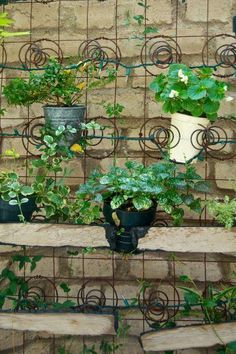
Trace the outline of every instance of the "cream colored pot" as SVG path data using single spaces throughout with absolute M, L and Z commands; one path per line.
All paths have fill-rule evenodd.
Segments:
M 180 163 L 184 163 L 194 158 L 199 152 L 201 148 L 202 140 L 202 135 L 200 131 L 205 129 L 209 124 L 209 120 L 207 118 L 195 117 L 180 113 L 174 113 L 171 118 L 171 129 L 173 132 L 174 136 L 173 140 L 170 145 L 171 149 L 170 150 L 170 159 Z M 178 129 L 179 133 L 175 130 Z M 194 159 L 193 162 L 197 162 Z

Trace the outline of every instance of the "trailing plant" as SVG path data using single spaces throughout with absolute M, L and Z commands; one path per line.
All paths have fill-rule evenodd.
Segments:
M 194 196 L 193 191 L 208 191 L 209 187 L 196 172 L 195 168 L 188 165 L 185 166 L 185 171 L 181 172 L 179 168 L 176 164 L 167 161 L 153 164 L 147 167 L 140 163 L 135 161 L 127 161 L 123 167 L 112 166 L 107 173 L 96 170 L 89 176 L 87 182 L 79 188 L 76 194 L 78 199 L 93 201 L 99 205 L 105 202 L 110 203 L 112 209 L 120 209 L 130 211 L 138 211 L 147 210 L 158 204 L 162 209 L 173 217 L 174 224 L 179 225 L 182 221 L 184 214 L 184 210 L 181 206 L 186 206 L 196 212 L 200 213 L 201 209 L 200 199 Z
M 8 205 L 16 206 L 16 204 L 19 208 L 19 221 L 24 222 L 25 222 L 25 218 L 22 209 L 22 205 L 29 202 L 29 198 L 33 196 L 34 194 L 34 190 L 32 186 L 26 185 L 20 182 L 20 178 L 18 174 L 14 172 L 0 172 L 0 199 L 6 201 L 10 204 Z
M 31 308 L 32 303 L 30 298 L 29 300 L 26 295 L 28 290 L 28 284 L 26 280 L 22 277 L 16 275 L 15 271 L 11 270 L 11 266 L 7 266 L 1 271 L 0 276 L 0 281 L 3 285 L 0 290 L 0 309 L 2 309 L 6 301 L 7 300 L 11 302 L 12 309 L 14 310 Z M 13 264 L 18 262 L 18 269 L 20 270 L 24 268 L 28 264 L 30 264 L 30 273 L 36 268 L 37 264 L 42 258 L 42 256 L 38 255 L 31 257 L 26 255 L 16 254 L 11 257 Z
M 84 201 L 81 199 L 73 199 L 71 189 L 65 183 L 65 179 L 70 173 L 66 166 L 66 162 L 82 153 L 86 143 L 85 140 L 81 139 L 80 144 L 73 144 L 70 148 L 61 143 L 65 138 L 68 133 L 73 134 L 77 130 L 69 126 L 59 126 L 55 131 L 49 127 L 44 127 L 41 131 L 42 143 L 39 147 L 39 149 L 42 154 L 39 158 L 32 161 L 30 172 L 34 176 L 35 179 L 32 184 L 32 187 L 36 196 L 36 202 L 39 207 L 44 210 L 45 214 L 47 220 L 54 220 L 62 222 L 83 223 L 89 224 L 95 219 L 99 217 L 99 208 L 88 201 Z M 84 126 L 84 128 L 90 127 L 91 122 Z M 37 176 L 37 171 L 39 172 Z
M 8 104 L 23 106 L 28 106 L 34 103 L 43 103 L 49 105 L 64 106 L 66 107 L 75 105 L 79 103 L 87 91 L 102 87 L 111 82 L 115 79 L 116 75 L 114 70 L 107 70 L 106 76 L 102 76 L 102 74 L 91 61 L 84 62 L 80 62 L 71 69 L 69 69 L 58 62 L 58 60 L 54 58 L 50 58 L 47 64 L 44 68 L 44 73 L 39 73 L 31 72 L 28 80 L 19 77 L 11 80 L 8 83 L 4 88 L 3 93 L 7 100 Z
M 155 100 L 163 104 L 162 108 L 165 113 L 174 113 L 178 112 L 198 117 L 206 117 L 211 121 L 215 121 L 220 107 L 220 103 L 226 98 L 226 93 L 228 90 L 228 84 L 222 81 L 217 80 L 213 78 L 213 69 L 205 67 L 200 69 L 194 70 L 183 64 L 171 64 L 167 74 L 161 73 L 154 79 L 150 85 L 150 89 L 155 92 Z
M 180 286 L 178 287 L 184 291 L 184 298 L 185 302 L 184 311 L 184 315 L 189 315 L 194 307 L 197 305 L 201 307 L 205 322 L 208 323 L 218 323 L 223 322 L 226 320 L 225 316 L 227 316 L 227 320 L 236 320 L 236 286 L 227 287 L 221 284 L 221 288 L 216 288 L 210 284 L 207 287 L 204 292 L 200 291 L 195 283 L 191 278 L 186 275 L 180 276 L 180 280 L 191 285 L 191 287 Z
M 236 199 L 231 199 L 227 196 L 225 196 L 223 201 L 212 200 L 207 203 L 207 207 L 209 211 L 215 218 L 219 223 L 223 225 L 228 229 L 229 229 L 234 225 L 236 218 Z

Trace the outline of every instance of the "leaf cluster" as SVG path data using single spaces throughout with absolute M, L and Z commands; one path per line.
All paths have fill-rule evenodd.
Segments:
M 207 203 L 207 207 L 209 211 L 215 218 L 219 223 L 223 225 L 228 229 L 229 229 L 233 226 L 234 226 L 236 215 L 236 199 L 232 199 L 230 200 L 228 196 L 225 196 L 223 201 L 211 200 Z
M 95 65 L 89 61 L 85 62 L 80 62 L 72 69 L 68 69 L 61 64 L 56 58 L 50 58 L 42 73 L 30 72 L 29 79 L 27 80 L 19 77 L 10 80 L 3 90 L 3 93 L 7 100 L 8 104 L 23 106 L 29 106 L 34 103 L 43 103 L 48 105 L 65 106 L 71 106 L 75 105 L 81 101 L 82 97 L 86 92 L 97 88 L 102 87 L 111 82 L 115 79 L 116 75 L 114 70 L 107 70 L 106 75 L 102 75 L 101 71 L 97 69 Z
M 213 69 L 204 67 L 200 69 L 194 70 L 183 64 L 171 64 L 167 74 L 161 73 L 154 79 L 150 85 L 150 89 L 155 92 L 155 101 L 163 103 L 162 109 L 166 113 L 174 113 L 179 112 L 193 116 L 200 117 L 206 117 L 211 121 L 215 121 L 220 107 L 220 102 L 225 98 L 226 92 L 228 89 L 228 84 L 222 81 L 217 80 L 213 78 Z
M 153 164 L 146 167 L 141 163 L 134 161 L 127 161 L 123 167 L 112 166 L 108 172 L 104 173 L 96 169 L 88 178 L 87 182 L 81 186 L 77 192 L 77 197 L 94 201 L 101 205 L 105 201 L 110 203 L 112 209 L 121 209 L 131 211 L 140 211 L 149 209 L 157 204 L 166 212 L 172 216 L 176 225 L 180 224 L 184 214 L 183 205 L 198 213 L 201 211 L 201 206 L 200 199 L 194 196 L 193 191 L 207 191 L 209 187 L 196 172 L 195 168 L 189 165 L 185 165 L 185 170 L 183 173 L 176 164 L 167 161 Z

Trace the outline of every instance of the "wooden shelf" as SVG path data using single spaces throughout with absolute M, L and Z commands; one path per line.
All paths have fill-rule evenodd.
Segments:
M 90 336 L 111 335 L 115 335 L 114 322 L 114 315 L 108 315 L 83 314 L 79 313 L 14 313 L 0 312 L 0 329 L 5 329 L 21 331 L 46 332 L 53 335 L 86 335 Z
M 194 325 L 159 331 L 146 333 L 141 336 L 141 340 L 144 351 L 172 351 L 181 349 L 200 348 L 206 348 L 211 347 L 218 344 L 222 345 L 222 342 L 226 344 L 236 340 L 236 322 L 230 322 L 226 323 L 210 325 Z
M 222 227 L 151 227 L 145 237 L 140 239 L 138 248 L 141 250 L 151 250 L 149 251 L 160 250 L 170 252 L 207 253 L 236 253 L 236 228 L 232 228 L 231 230 L 227 230 Z M 105 236 L 105 231 L 103 227 L 99 226 L 83 226 L 59 224 L 54 224 L 31 223 L 27 224 L 0 224 L 0 243 L 11 245 L 39 246 L 44 247 L 61 247 L 65 246 L 82 247 L 93 247 L 97 248 L 104 247 L 110 247 Z

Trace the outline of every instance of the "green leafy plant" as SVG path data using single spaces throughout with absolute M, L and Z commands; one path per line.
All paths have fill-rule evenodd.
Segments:
M 207 203 L 207 207 L 209 211 L 215 218 L 219 223 L 223 225 L 228 229 L 229 229 L 234 225 L 236 217 L 236 199 L 231 199 L 227 196 L 225 196 L 223 201 L 211 200 Z
M 14 172 L 0 172 L 0 199 L 7 201 L 10 205 L 19 207 L 19 213 L 18 217 L 21 222 L 25 222 L 25 218 L 22 209 L 22 205 L 29 202 L 29 198 L 33 196 L 34 194 L 34 189 L 30 186 L 24 184 L 20 182 L 20 179 L 18 174 Z
M 50 58 L 42 73 L 31 72 L 28 81 L 19 77 L 11 80 L 9 82 L 4 88 L 3 93 L 7 100 L 8 104 L 23 106 L 28 106 L 34 103 L 43 103 L 48 105 L 65 106 L 72 106 L 80 102 L 85 92 L 101 87 L 111 82 L 115 79 L 116 75 L 114 70 L 107 70 L 106 76 L 101 73 L 92 62 L 80 62 L 71 69 L 69 69 L 58 62 L 58 60 L 54 58 Z
M 26 294 L 28 290 L 28 284 L 24 277 L 17 276 L 15 271 L 11 270 L 11 266 L 7 266 L 1 271 L 0 276 L 0 282 L 5 285 L 0 289 L 0 309 L 2 309 L 4 305 L 7 300 L 11 303 L 13 310 L 29 308 L 31 300 L 27 298 Z M 12 256 L 12 264 L 17 263 L 19 270 L 23 269 L 28 264 L 30 264 L 30 270 L 31 272 L 36 269 L 37 264 L 42 258 L 42 256 L 36 256 L 30 257 L 26 255 L 16 254 Z
M 112 166 L 106 174 L 96 170 L 92 173 L 85 184 L 81 185 L 77 193 L 77 198 L 90 201 L 93 201 L 99 205 L 105 201 L 110 203 L 112 209 L 120 209 L 128 211 L 138 211 L 147 210 L 157 204 L 166 212 L 172 216 L 175 224 L 177 225 L 181 223 L 184 214 L 183 205 L 198 213 L 201 211 L 201 206 L 200 199 L 194 197 L 192 191 L 208 191 L 209 187 L 196 172 L 195 168 L 188 165 L 185 166 L 185 171 L 181 172 L 176 164 L 169 162 L 156 163 L 146 167 L 141 163 L 134 161 L 127 161 L 124 167 L 120 167 Z
M 191 278 L 186 275 L 180 277 L 180 281 L 187 283 L 191 285 L 191 287 L 183 286 L 177 286 L 184 291 L 184 296 L 185 304 L 184 315 L 189 315 L 194 307 L 199 306 L 201 307 L 201 311 L 204 315 L 204 319 L 206 323 L 219 323 L 225 321 L 225 314 L 227 314 L 228 320 L 236 320 L 236 286 L 226 287 L 222 285 L 221 289 L 213 287 L 210 283 L 207 287 L 204 292 L 200 291 L 195 283 Z
M 36 198 L 36 202 L 40 209 L 44 211 L 47 220 L 53 220 L 61 222 L 69 222 L 81 224 L 84 223 L 89 224 L 95 219 L 99 217 L 99 208 L 88 201 L 77 198 L 73 200 L 71 190 L 65 183 L 65 179 L 70 172 L 66 167 L 65 163 L 67 162 L 79 153 L 82 153 L 85 143 L 82 139 L 79 144 L 74 144 L 70 148 L 60 143 L 65 139 L 65 137 L 68 133 L 72 134 L 75 133 L 75 129 L 69 126 L 68 127 L 60 126 L 55 130 L 45 126 L 41 131 L 41 139 L 42 143 L 39 147 L 41 154 L 40 158 L 33 160 L 31 165 L 30 172 L 34 176 L 34 180 L 32 183 L 32 187 Z
M 154 79 L 150 85 L 150 89 L 155 92 L 155 101 L 163 103 L 162 109 L 166 113 L 174 113 L 178 112 L 198 117 L 206 117 L 211 121 L 215 121 L 217 118 L 217 114 L 219 110 L 221 101 L 225 99 L 228 88 L 228 84 L 222 81 L 217 80 L 212 77 L 213 69 L 204 67 L 200 69 L 194 70 L 183 64 L 171 64 L 167 74 L 161 73 Z

